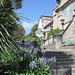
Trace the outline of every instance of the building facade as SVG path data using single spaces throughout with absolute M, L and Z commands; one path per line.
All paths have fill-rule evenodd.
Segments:
M 36 30 L 36 35 L 39 37 L 47 38 L 47 34 L 51 29 L 50 28 L 50 24 L 51 26 L 53 22 L 53 18 L 54 17 L 50 16 L 41 15 L 39 20 L 38 27 L 37 32 Z M 39 32 L 40 30 L 40 34 Z
M 51 31 L 51 27 L 53 27 L 53 29 L 55 29 L 59 28 L 60 30 L 60 34 L 59 35 L 55 35 L 55 38 L 54 36 L 52 40 L 52 38 L 46 41 L 45 40 L 45 45 L 50 45 L 46 43 L 54 43 L 55 42 L 58 49 L 59 47 L 62 43 L 67 41 L 68 40 L 75 40 L 75 33 L 74 35 L 75 31 L 75 18 L 74 20 L 75 15 L 74 17 L 75 13 L 74 11 L 75 9 L 75 0 L 57 0 L 58 2 L 54 8 L 53 9 L 53 16 L 54 17 L 50 16 L 41 15 L 39 21 L 38 26 L 38 30 L 36 30 L 40 32 L 41 33 L 36 35 L 39 37 L 42 37 L 43 39 L 43 37 L 47 39 L 47 33 Z M 63 24 L 62 22 L 63 20 Z
M 53 9 L 53 22 L 54 20 L 53 25 L 53 29 L 56 29 L 57 27 L 61 30 L 62 30 L 61 19 L 64 19 L 64 28 L 65 30 L 67 26 L 72 19 L 74 13 L 75 5 L 75 1 L 73 0 L 59 0 L 59 1 L 55 7 Z

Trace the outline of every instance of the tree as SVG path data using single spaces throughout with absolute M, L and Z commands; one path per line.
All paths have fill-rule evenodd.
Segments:
M 31 35 L 33 35 L 37 29 L 38 28 L 38 24 L 35 24 L 31 30 Z
M 18 30 L 13 31 L 14 39 L 21 40 L 22 40 L 22 39 L 25 34 L 25 30 L 22 26 L 21 28 L 16 29 Z
M 0 2 L 1 6 L 0 7 L 3 7 L 9 8 L 15 6 L 13 7 L 17 9 L 22 7 L 21 2 L 24 0 L 0 0 Z

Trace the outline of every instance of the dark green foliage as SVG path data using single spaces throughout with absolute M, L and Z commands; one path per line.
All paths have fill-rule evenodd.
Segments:
M 19 18 L 14 11 L 14 8 L 16 7 L 13 7 L 14 3 L 18 3 L 16 2 L 21 0 L 16 0 L 18 1 L 14 0 L 0 0 L 0 48 L 3 52 L 4 49 L 9 55 L 9 51 L 8 53 L 6 49 L 8 49 L 8 48 L 12 50 L 14 48 L 14 44 L 10 41 L 14 41 L 13 37 L 14 35 L 13 36 L 13 31 L 19 29 L 17 28 L 21 28 L 21 25 L 17 23 L 19 23 L 18 20 L 19 22 Z
M 36 35 L 29 36 L 31 35 L 28 35 L 23 38 L 25 42 L 27 42 L 31 40 L 32 41 L 36 40 L 38 43 L 41 43 L 40 37 L 39 39 Z
M 34 34 L 38 27 L 38 24 L 35 24 L 31 30 L 31 35 L 35 35 Z
M 12 32 L 13 34 L 13 38 L 19 40 L 19 41 L 22 40 L 22 39 L 25 34 L 25 30 L 21 25 L 21 29 L 20 27 L 16 28 L 18 29 Z
M 51 34 L 56 35 L 60 33 L 59 28 L 55 29 L 51 31 L 47 34 L 48 38 L 50 35 Z
M 9 63 L 8 64 L 4 64 L 10 61 L 12 62 L 14 60 L 14 57 L 16 55 L 17 56 L 17 53 L 16 52 L 17 52 L 17 45 L 15 44 L 15 42 L 13 38 L 14 35 L 12 33 L 15 30 L 17 30 L 18 27 L 21 28 L 21 26 L 18 21 L 19 21 L 19 17 L 16 15 L 16 13 L 14 12 L 14 9 L 15 7 L 13 7 L 13 5 L 16 6 L 14 5 L 15 1 L 16 1 L 17 4 L 17 1 L 20 1 L 20 0 L 17 0 L 17 1 L 16 0 L 0 0 L 0 55 L 2 56 L 0 57 L 0 68 L 3 68 L 5 65 L 8 65 Z M 4 65 L 3 67 L 1 66 Z
M 4 54 L 0 54 L 1 56 L 2 62 L 0 62 L 0 70 L 2 70 L 2 75 L 6 74 L 11 75 L 15 75 L 15 73 L 18 73 L 19 74 L 24 72 L 24 75 L 27 70 L 28 70 L 31 59 L 32 60 L 31 56 L 25 57 L 24 58 L 24 53 L 27 53 L 24 51 L 21 52 L 23 53 L 19 53 L 19 56 L 21 57 L 16 56 L 16 53 L 14 57 L 13 55 L 13 59 L 15 60 L 11 61 L 10 56 L 7 56 L 6 52 L 4 57 Z M 30 55 L 29 52 L 28 54 Z M 5 56 L 6 56 L 6 57 L 5 58 Z
M 75 44 L 75 40 L 68 40 L 61 45 L 63 46 L 74 46 Z

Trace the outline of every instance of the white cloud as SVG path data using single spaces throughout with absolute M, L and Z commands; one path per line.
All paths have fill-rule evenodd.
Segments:
M 30 23 L 24 21 L 22 24 L 22 25 L 24 28 L 26 32 L 26 34 L 29 34 L 31 32 L 31 28 L 35 25 L 34 24 L 38 23 L 36 20 L 33 24 L 32 22 Z
M 34 22 L 35 24 L 39 22 L 37 21 Z

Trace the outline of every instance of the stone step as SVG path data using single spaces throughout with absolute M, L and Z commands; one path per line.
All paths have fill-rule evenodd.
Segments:
M 60 54 L 58 55 L 63 54 L 68 55 L 72 55 L 72 51 L 57 51 L 53 50 L 55 51 L 44 50 L 45 53 L 52 54 Z
M 50 51 L 57 52 L 61 52 L 68 53 L 66 52 L 71 53 L 74 51 L 75 51 L 75 49 L 50 49 L 46 48 L 45 50 L 43 49 L 45 51 Z
M 75 73 L 75 68 L 72 68 L 72 73 Z
M 62 61 L 62 62 L 67 61 L 74 61 L 74 59 L 68 58 L 69 59 L 66 58 L 62 59 L 60 58 L 56 60 L 57 62 Z
M 72 73 L 72 75 L 75 75 L 75 73 Z
M 75 64 L 71 65 L 66 64 L 65 66 L 65 64 L 59 65 L 54 64 L 53 66 L 52 64 L 52 68 L 58 68 L 56 69 L 65 68 L 71 68 L 69 67 L 74 68 L 75 68 Z
M 62 75 L 59 73 L 63 73 L 61 74 L 64 75 L 64 72 L 63 74 L 64 71 L 60 72 L 60 70 L 64 69 L 63 70 L 72 68 L 71 69 L 72 75 L 74 75 L 75 73 L 75 64 L 73 65 L 61 65 L 56 67 L 56 66 L 50 68 L 55 72 L 57 69 L 58 75 Z
M 70 65 L 75 64 L 75 62 L 71 61 L 63 61 L 65 62 L 60 61 L 62 62 L 57 62 L 57 65 Z
M 74 58 L 74 56 L 70 54 L 71 55 L 61 54 L 53 53 L 55 54 L 51 53 L 47 53 L 43 54 L 45 55 L 49 56 L 47 55 L 52 56 L 65 56 L 63 57 L 68 56 L 73 56 Z
M 74 52 L 75 52 L 75 49 L 66 49 L 64 48 L 64 49 L 59 49 L 58 51 L 57 49 L 47 49 L 45 50 L 45 55 L 47 58 L 51 57 L 50 58 L 55 56 L 56 57 L 57 61 L 56 61 L 55 65 L 53 65 L 51 68 L 52 68 L 53 72 L 55 73 L 51 75 L 56 75 L 56 68 L 58 70 L 58 75 L 67 75 L 65 73 L 71 67 L 72 68 L 72 75 L 75 75 L 75 53 Z M 73 54 L 74 54 L 74 55 Z M 56 66 L 57 65 L 57 66 Z
M 74 64 L 70 66 L 73 68 L 75 68 L 75 64 Z
M 51 75 L 56 75 L 57 72 L 57 75 L 66 75 L 66 72 L 70 69 L 68 68 L 65 68 L 61 69 L 51 69 L 50 71 Z
M 63 58 L 67 59 L 72 58 L 70 59 L 74 58 L 75 58 L 75 57 L 67 56 L 61 56 L 49 55 L 45 55 L 45 57 L 50 58 L 55 56 L 57 60 L 58 59 L 65 59 Z
M 60 49 L 75 49 L 75 46 L 61 46 Z

